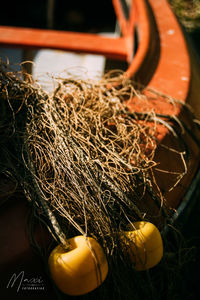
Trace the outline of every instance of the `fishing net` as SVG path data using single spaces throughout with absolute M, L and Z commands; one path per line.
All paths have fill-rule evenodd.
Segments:
M 94 237 L 103 247 L 112 266 L 115 282 L 121 281 L 121 276 L 127 277 L 127 283 L 130 278 L 128 264 L 126 275 L 119 267 L 118 261 L 127 261 L 120 248 L 119 233 L 127 229 L 129 224 L 141 220 L 152 221 L 161 231 L 172 216 L 173 211 L 165 199 L 154 177 L 154 170 L 158 164 L 154 159 L 156 150 L 159 143 L 158 134 L 159 125 L 166 128 L 174 133 L 171 125 L 159 117 L 150 106 L 146 96 L 134 88 L 133 82 L 125 77 L 121 71 L 111 71 L 99 80 L 83 79 L 68 74 L 67 78 L 54 78 L 56 88 L 52 93 L 47 93 L 28 75 L 24 80 L 22 72 L 13 72 L 8 65 L 2 62 L 0 72 L 1 97 L 0 106 L 1 111 L 0 130 L 1 137 L 0 170 L 1 174 L 5 174 L 14 180 L 22 190 L 29 202 L 36 207 L 38 217 L 42 218 L 56 240 L 64 245 L 67 238 L 78 234 L 82 234 Z M 133 98 L 136 105 L 142 104 L 143 109 L 139 112 L 128 108 Z M 117 291 L 113 299 L 117 299 L 116 295 L 122 293 L 123 288 L 116 283 L 115 287 Z M 179 181 L 185 173 L 185 169 L 182 173 L 175 173 Z M 183 152 L 179 152 L 180 161 L 184 166 Z M 181 103 L 172 102 L 173 109 Z M 167 103 L 171 100 L 164 98 Z M 145 279 L 140 278 L 140 283 Z

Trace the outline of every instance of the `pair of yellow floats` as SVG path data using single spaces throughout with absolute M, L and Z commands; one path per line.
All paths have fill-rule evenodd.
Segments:
M 105 279 L 108 273 L 108 263 L 103 250 L 99 243 L 94 238 L 82 236 L 77 236 L 68 240 L 70 246 L 69 250 L 64 249 L 62 245 L 58 245 L 51 253 L 49 259 L 49 266 L 52 278 L 61 291 L 69 295 L 80 295 L 85 294 L 97 288 Z M 159 231 L 156 226 L 149 222 L 140 221 L 133 224 L 133 230 L 120 233 L 119 239 L 130 257 L 130 258 L 133 263 L 136 270 L 146 270 L 153 267 L 160 262 L 163 255 L 163 244 L 160 232 Z

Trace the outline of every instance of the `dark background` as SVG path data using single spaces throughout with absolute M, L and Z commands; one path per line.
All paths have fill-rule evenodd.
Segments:
M 75 0 L 71 1 L 67 0 L 54 0 L 54 24 L 52 28 L 62 30 L 87 31 L 92 32 L 103 31 L 109 29 L 114 30 L 115 26 L 115 14 L 114 14 L 111 0 L 101 0 L 100 5 L 97 6 L 97 2 L 90 0 L 85 1 Z M 47 28 L 48 26 L 47 16 L 48 6 L 48 0 L 43 0 L 25 1 L 1 1 L 1 12 L 0 25 L 6 25 L 42 28 Z

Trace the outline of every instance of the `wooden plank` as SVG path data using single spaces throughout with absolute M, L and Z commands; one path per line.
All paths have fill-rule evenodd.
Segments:
M 78 52 L 82 53 L 82 52 L 86 53 L 101 54 L 107 57 L 120 60 L 127 60 L 127 53 L 126 38 L 121 37 L 117 38 L 112 38 L 98 35 L 94 34 L 82 33 L 70 32 L 51 30 L 47 30 L 27 28 L 14 27 L 4 26 L 0 26 L 0 45 L 5 46 L 27 48 L 44 48 L 64 50 Z

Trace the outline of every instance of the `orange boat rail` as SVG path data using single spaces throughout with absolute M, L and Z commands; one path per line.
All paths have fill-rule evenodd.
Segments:
M 128 67 L 125 74 L 129 77 L 137 76 L 140 77 L 143 72 L 147 71 L 146 78 L 156 64 L 159 66 L 154 71 L 152 80 L 150 85 L 160 90 L 169 94 L 173 97 L 178 98 L 184 101 L 187 95 L 190 75 L 189 57 L 181 29 L 166 0 L 151 0 L 147 1 L 143 0 L 132 0 L 129 17 L 128 19 L 125 18 L 120 0 L 113 0 L 113 4 L 122 33 L 120 37 L 108 37 L 94 34 L 48 30 L 4 26 L 0 26 L 0 45 L 5 46 L 27 48 L 47 48 L 71 51 L 97 54 L 101 54 L 109 58 L 123 60 L 128 62 Z M 160 40 L 160 50 L 155 52 L 156 37 L 155 32 L 152 32 L 152 20 L 154 17 L 157 28 L 157 36 Z M 134 38 L 134 33 L 136 30 L 139 42 L 137 50 L 133 58 Z M 174 49 L 181 49 L 178 54 Z M 147 79 L 142 79 L 145 83 Z M 149 82 L 152 79 L 148 78 Z
M 127 58 L 126 43 L 124 38 L 111 38 L 94 34 L 84 33 L 68 32 L 52 30 L 33 29 L 29 28 L 23 28 L 4 26 L 0 26 L 0 45 L 14 47 L 37 49 L 44 48 L 56 49 L 63 50 L 72 51 L 80 53 L 85 53 L 100 54 L 104 55 L 109 58 L 124 60 L 128 59 Z

